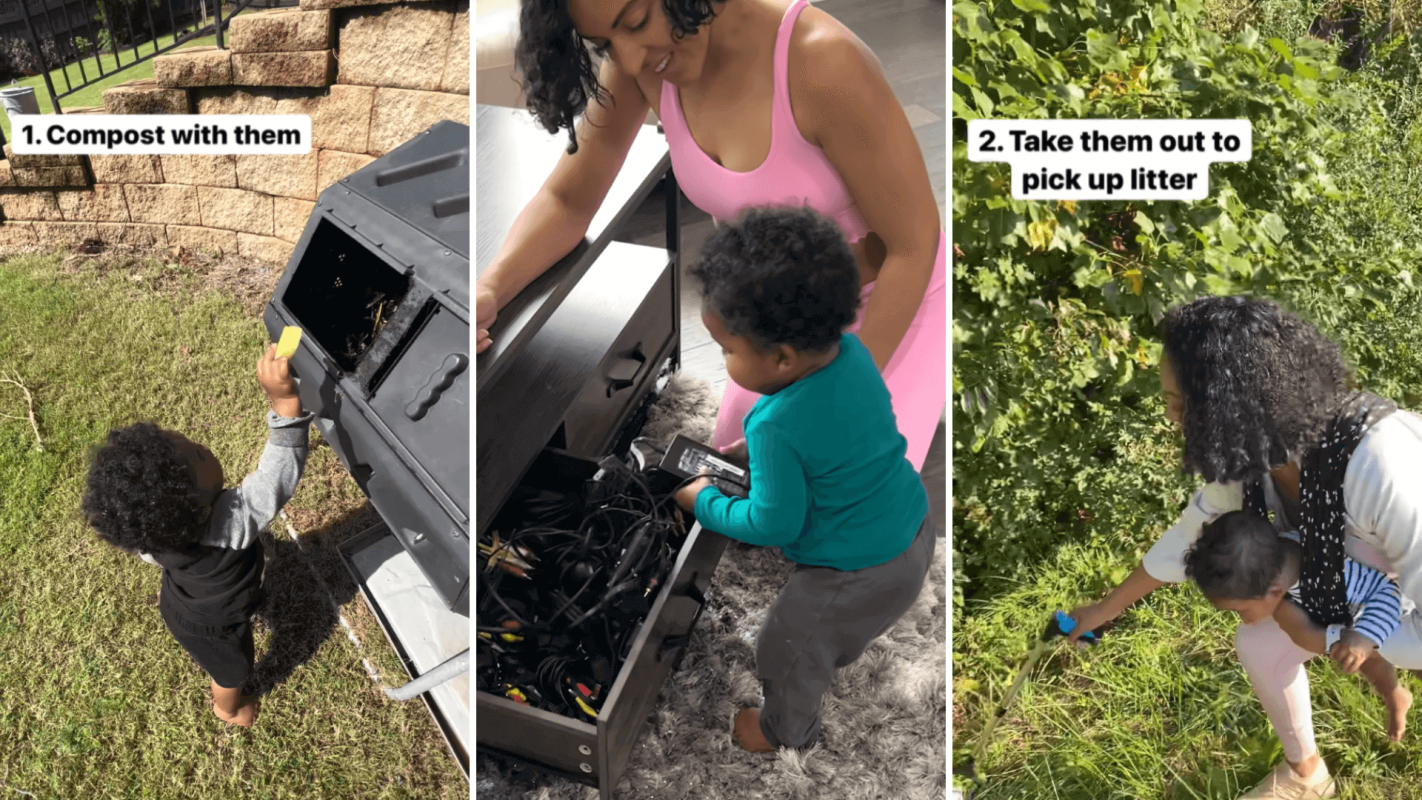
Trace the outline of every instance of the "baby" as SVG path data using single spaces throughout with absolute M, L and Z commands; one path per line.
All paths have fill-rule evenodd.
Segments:
M 264 554 L 259 535 L 291 497 L 300 478 L 308 452 L 308 427 L 312 416 L 302 414 L 296 384 L 290 376 L 287 358 L 277 358 L 272 344 L 257 364 L 257 378 L 271 405 L 267 420 L 271 433 L 256 470 L 236 488 L 225 490 L 222 466 L 207 447 L 151 423 L 139 423 L 109 432 L 106 443 L 97 449 L 89 471 L 82 509 L 101 539 L 163 568 L 159 605 L 160 614 L 175 639 L 210 676 L 214 714 L 227 723 L 250 727 L 257 717 L 258 701 L 240 694 L 254 667 L 254 644 L 251 618 L 262 601 Z
M 678 491 L 675 500 L 706 528 L 753 545 L 776 546 L 797 565 L 768 615 L 756 643 L 756 668 L 765 701 L 761 709 L 740 709 L 732 720 L 733 737 L 751 753 L 812 746 L 820 735 L 820 703 L 837 670 L 851 663 L 915 603 L 932 559 L 936 539 L 923 484 L 905 455 L 907 443 L 897 428 L 889 391 L 866 347 L 844 330 L 854 321 L 860 297 L 859 270 L 839 227 L 808 209 L 752 211 L 713 234 L 692 272 L 704 285 L 703 323 L 724 352 L 729 379 L 762 396 L 745 417 L 745 453 L 750 469 L 749 497 L 728 497 L 702 478 Z
M 1392 742 L 1401 740 L 1412 695 L 1398 682 L 1393 665 L 1422 670 L 1422 647 L 1407 634 L 1414 626 L 1402 626 L 1398 586 L 1380 572 L 1345 558 L 1346 599 L 1355 622 L 1350 626 L 1331 626 L 1327 629 L 1314 623 L 1299 604 L 1299 579 L 1302 549 L 1296 540 L 1278 534 L 1269 522 L 1244 511 L 1228 512 L 1207 525 L 1186 556 L 1185 570 L 1217 609 L 1235 611 L 1248 626 L 1272 617 L 1299 647 L 1314 653 L 1326 653 L 1346 672 L 1361 672 L 1380 694 L 1387 708 L 1387 733 Z

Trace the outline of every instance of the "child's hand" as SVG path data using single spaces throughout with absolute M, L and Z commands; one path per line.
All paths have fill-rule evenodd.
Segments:
M 700 477 L 690 484 L 677 491 L 674 496 L 675 501 L 680 507 L 689 512 L 694 510 L 696 498 L 702 489 L 712 485 L 710 479 L 706 477 Z
M 290 377 L 288 359 L 275 357 L 276 345 L 271 344 L 257 363 L 257 376 L 259 384 L 268 397 L 273 410 L 278 414 L 285 417 L 300 417 L 300 404 L 295 381 Z
M 1375 643 L 1370 639 L 1352 628 L 1347 628 L 1342 633 L 1340 639 L 1329 652 L 1329 656 L 1336 662 L 1341 670 L 1348 673 L 1357 672 L 1359 668 L 1371 655 L 1376 649 Z
M 721 449 L 720 452 L 734 461 L 738 461 L 742 464 L 748 463 L 748 447 L 745 439 L 742 438 Z

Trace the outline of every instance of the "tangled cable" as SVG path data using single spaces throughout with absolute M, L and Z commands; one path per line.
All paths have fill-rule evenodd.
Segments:
M 525 486 L 516 491 L 479 543 L 481 557 L 477 605 L 478 655 L 476 673 L 478 689 L 565 716 L 595 720 L 640 628 L 686 537 L 686 524 L 671 498 L 686 481 L 670 482 L 654 468 L 640 473 L 616 456 L 599 461 L 597 472 L 587 481 L 564 480 L 555 488 Z

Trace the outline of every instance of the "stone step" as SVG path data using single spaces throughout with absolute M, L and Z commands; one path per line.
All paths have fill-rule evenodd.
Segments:
M 81 155 L 41 154 L 17 154 L 13 152 L 12 144 L 7 142 L 3 147 L 5 159 L 9 161 L 12 166 L 23 168 L 39 168 L 80 167 L 83 163 Z
M 231 85 L 233 76 L 232 64 L 230 51 L 211 46 L 194 48 L 156 57 L 154 61 L 155 79 L 159 87 L 172 88 Z
M 232 53 L 267 53 L 329 50 L 333 45 L 331 14 L 329 10 L 302 11 L 296 8 L 286 8 L 239 16 L 232 19 L 227 45 Z
M 13 153 L 11 144 L 6 143 L 3 148 L 6 160 L 0 163 L 0 186 L 37 187 L 83 187 L 88 185 L 81 155 L 26 155 Z
M 231 84 L 238 86 L 285 87 L 311 87 L 324 88 L 335 82 L 335 62 L 333 50 L 293 52 L 234 53 L 231 57 L 233 77 Z
M 300 0 L 300 9 L 304 11 L 363 6 L 388 4 L 389 5 L 398 5 L 403 3 L 390 0 Z
M 190 110 L 187 94 L 183 89 L 163 87 L 156 78 L 130 81 L 107 89 L 103 92 L 104 108 L 111 114 L 189 114 Z
M 334 50 L 283 52 L 237 53 L 212 47 L 195 49 L 155 58 L 155 80 L 159 86 L 169 88 L 242 86 L 323 88 L 335 82 Z

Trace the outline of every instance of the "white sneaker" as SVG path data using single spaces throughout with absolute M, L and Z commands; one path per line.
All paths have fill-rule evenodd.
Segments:
M 1310 780 L 1301 778 L 1293 771 L 1287 761 L 1281 761 L 1274 771 L 1259 784 L 1242 796 L 1239 800 L 1320 800 L 1334 796 L 1336 792 L 1336 783 L 1328 771 L 1326 765 L 1321 763 Z

